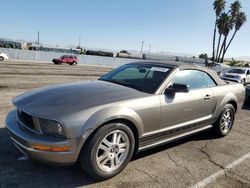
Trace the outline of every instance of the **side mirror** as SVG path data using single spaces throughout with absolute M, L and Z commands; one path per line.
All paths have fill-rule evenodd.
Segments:
M 180 93 L 188 93 L 189 91 L 189 87 L 188 85 L 180 84 L 173 84 L 173 85 L 166 89 L 164 93 L 166 94 L 170 92 L 173 93 L 173 92 L 175 93 L 179 92 Z

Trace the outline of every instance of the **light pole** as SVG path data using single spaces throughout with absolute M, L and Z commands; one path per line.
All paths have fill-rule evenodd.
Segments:
M 38 31 L 38 37 L 37 42 L 39 46 L 40 44 L 40 31 Z
M 144 41 L 142 41 L 141 48 L 140 56 L 141 54 L 142 56 L 143 51 Z

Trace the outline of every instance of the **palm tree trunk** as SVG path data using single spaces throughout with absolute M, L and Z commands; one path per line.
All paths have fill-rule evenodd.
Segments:
M 223 49 L 223 54 L 221 59 L 221 63 L 225 62 L 224 61 L 224 59 L 226 48 L 226 44 L 227 36 L 225 36 L 225 41 Z
M 221 46 L 220 51 L 218 57 L 218 62 L 221 62 L 221 59 L 220 59 L 223 48 L 224 48 L 225 40 L 226 37 L 225 37 Z
M 220 44 L 222 34 L 220 34 L 219 37 L 217 48 L 216 56 L 215 61 L 218 62 L 218 57 Z
M 237 30 L 235 30 L 234 33 L 231 38 L 228 44 L 225 49 L 224 54 L 224 56 L 227 51 L 229 47 L 235 36 L 237 32 Z
M 213 47 L 212 60 L 213 64 L 215 61 L 215 46 L 216 32 L 217 20 L 217 16 L 216 18 L 214 30 L 213 41 Z

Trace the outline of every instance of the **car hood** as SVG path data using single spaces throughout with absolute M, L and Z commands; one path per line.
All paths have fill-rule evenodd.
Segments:
M 18 96 L 13 99 L 13 103 L 17 108 L 22 110 L 27 113 L 37 117 L 45 118 L 58 119 L 63 116 L 73 114 L 71 113 L 82 111 L 96 106 L 103 105 L 110 103 L 117 102 L 125 100 L 133 99 L 149 95 L 149 94 L 138 91 L 134 89 L 112 83 L 96 80 L 98 81 L 79 82 L 67 84 L 52 85 L 52 86 L 36 89 L 32 91 Z
M 232 73 L 225 73 L 224 76 L 242 76 L 242 74 Z

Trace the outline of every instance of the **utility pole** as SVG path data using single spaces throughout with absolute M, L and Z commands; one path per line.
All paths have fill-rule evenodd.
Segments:
M 39 46 L 40 44 L 40 31 L 38 31 L 38 35 L 37 42 Z
M 142 55 L 143 51 L 144 41 L 142 41 L 141 46 L 141 50 L 140 55 Z
M 149 55 L 151 52 L 151 44 L 149 44 Z

